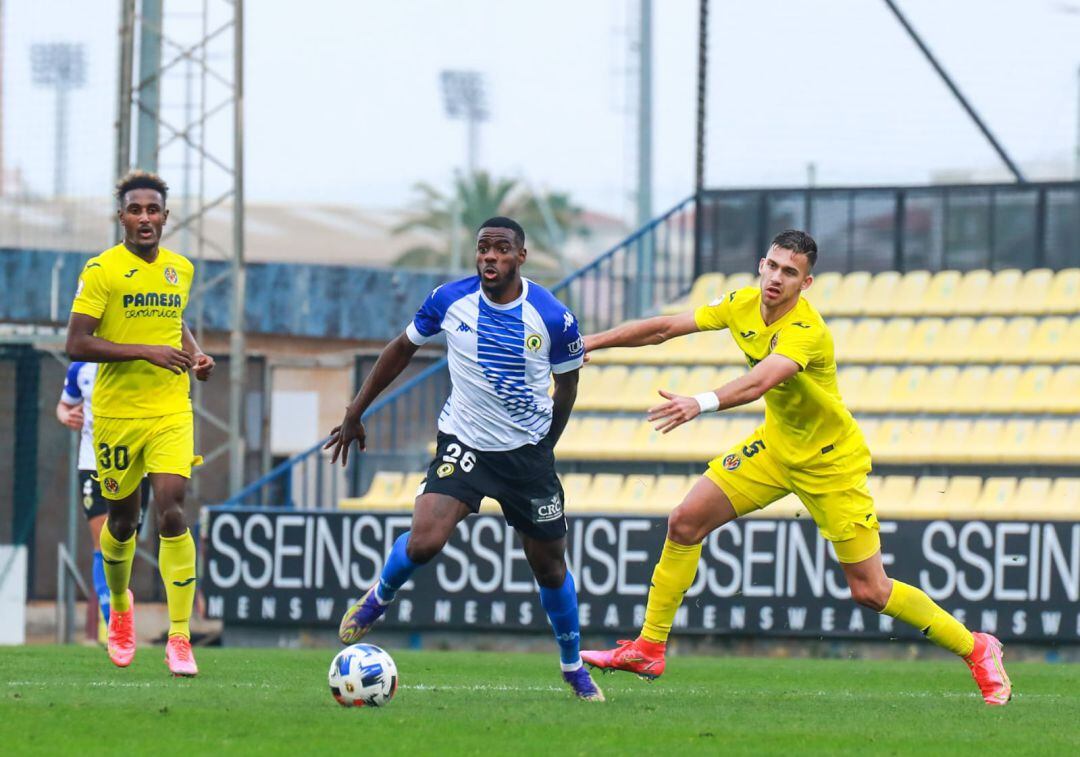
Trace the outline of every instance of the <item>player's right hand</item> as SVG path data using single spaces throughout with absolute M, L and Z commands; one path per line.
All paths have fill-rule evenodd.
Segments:
M 354 418 L 347 412 L 341 424 L 333 428 L 323 450 L 332 449 L 331 464 L 336 463 L 340 454 L 342 466 L 346 467 L 350 444 L 355 440 L 360 451 L 366 451 L 366 432 L 359 417 Z
M 70 429 L 79 432 L 82 428 L 84 417 L 82 405 L 77 405 L 71 406 L 62 402 L 58 404 L 57 412 L 57 416 L 61 423 Z
M 169 370 L 177 375 L 187 372 L 194 364 L 194 360 L 190 354 L 182 350 L 163 345 L 147 345 L 143 359 L 154 365 Z

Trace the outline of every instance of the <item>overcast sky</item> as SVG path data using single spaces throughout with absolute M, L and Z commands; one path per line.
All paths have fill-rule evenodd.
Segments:
M 626 215 L 634 182 L 634 130 L 626 70 L 631 61 L 627 29 L 635 16 L 635 0 L 403 0 L 391 3 L 368 0 L 247 1 L 246 191 L 249 199 L 355 203 L 389 208 L 406 203 L 417 180 L 444 186 L 465 157 L 465 127 L 444 116 L 437 74 L 444 68 L 472 68 L 487 74 L 491 119 L 481 130 L 480 165 L 498 174 L 527 176 L 535 185 L 568 191 L 591 208 Z M 707 178 L 710 186 L 801 185 L 813 160 L 819 184 L 916 183 L 943 169 L 985 170 L 1000 162 L 880 0 L 715 0 L 711 3 Z M 1017 160 L 1073 166 L 1080 95 L 1080 0 L 898 0 L 908 17 Z M 29 46 L 32 42 L 73 41 L 87 45 L 88 85 L 71 96 L 70 187 L 78 194 L 100 193 L 110 182 L 116 90 L 117 0 L 2 0 L 5 11 L 4 150 L 7 167 L 20 167 L 33 189 L 47 194 L 52 187 L 54 97 L 30 85 Z M 654 0 L 655 203 L 658 211 L 690 193 L 693 181 L 697 0 Z M 167 23 L 184 24 L 183 11 L 201 2 L 165 0 Z M 184 100 L 179 80 L 170 80 L 164 102 L 174 115 Z M 180 183 L 174 160 L 161 168 L 175 188 Z

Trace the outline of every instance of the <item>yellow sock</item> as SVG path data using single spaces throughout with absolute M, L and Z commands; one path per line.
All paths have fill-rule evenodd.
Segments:
M 195 545 L 189 529 L 184 534 L 174 537 L 160 537 L 159 560 L 159 568 L 165 587 L 170 620 L 169 635 L 180 635 L 190 639 L 189 621 L 192 611 L 196 586 L 196 573 L 195 569 L 196 557 Z
M 110 592 L 110 606 L 113 611 L 125 612 L 130 608 L 127 593 L 136 545 L 135 534 L 125 541 L 121 542 L 114 537 L 109 529 L 108 519 L 100 532 L 100 541 L 104 572 Z
M 894 579 L 892 593 L 882 613 L 902 621 L 917 628 L 933 643 L 958 655 L 965 657 L 972 652 L 974 644 L 973 636 L 966 627 L 931 600 L 929 596 L 919 589 Z
M 670 634 L 673 620 L 686 592 L 692 583 L 696 574 L 702 548 L 701 544 L 689 546 L 678 544 L 666 538 L 660 559 L 653 572 L 651 588 L 649 592 L 644 624 L 641 635 L 647 640 L 655 642 L 665 642 Z

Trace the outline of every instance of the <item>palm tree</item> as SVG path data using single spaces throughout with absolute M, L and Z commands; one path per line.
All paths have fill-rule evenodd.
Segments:
M 443 268 L 459 267 L 469 268 L 475 231 L 485 219 L 498 215 L 514 217 L 527 229 L 531 263 L 536 276 L 551 279 L 564 272 L 559 253 L 566 238 L 572 234 L 583 235 L 585 231 L 580 222 L 581 208 L 573 204 L 566 193 L 537 194 L 526 189 L 519 180 L 494 177 L 483 171 L 455 177 L 451 193 L 446 194 L 427 183 L 419 183 L 413 188 L 418 194 L 412 210 L 403 222 L 393 229 L 393 233 L 422 230 L 447 241 L 443 244 L 418 245 L 403 252 L 395 262 L 404 267 Z

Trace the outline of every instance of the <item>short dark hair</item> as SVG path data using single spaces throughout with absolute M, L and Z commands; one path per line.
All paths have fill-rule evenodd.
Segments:
M 770 245 L 783 249 L 789 250 L 797 254 L 802 254 L 806 256 L 812 269 L 817 262 L 818 249 L 815 240 L 808 234 L 800 230 L 789 229 L 777 234 L 773 239 Z
M 115 197 L 122 204 L 127 191 L 144 188 L 158 191 L 162 195 L 163 203 L 167 198 L 168 186 L 162 178 L 156 174 L 142 170 L 132 170 L 125 175 L 117 182 Z
M 523 247 L 525 243 L 525 233 L 520 224 L 510 218 L 502 216 L 496 216 L 485 221 L 480 225 L 477 234 L 485 228 L 505 228 L 514 231 L 514 240 L 517 245 Z

